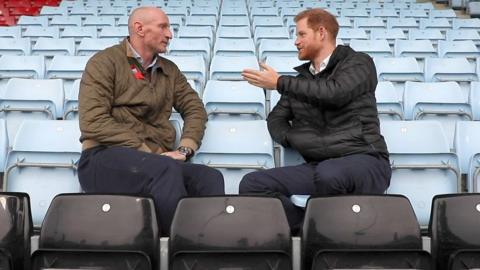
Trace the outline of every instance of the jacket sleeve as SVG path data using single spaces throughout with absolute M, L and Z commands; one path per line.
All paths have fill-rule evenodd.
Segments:
M 277 83 L 277 90 L 281 93 L 303 102 L 318 106 L 342 107 L 357 98 L 370 91 L 374 91 L 377 81 L 376 70 L 373 61 L 368 55 L 362 54 L 355 54 L 355 56 L 338 63 L 334 75 L 323 78 L 309 79 L 301 77 L 285 76 L 281 76 Z M 363 84 L 368 87 L 358 87 Z
M 281 144 L 282 146 L 287 147 L 289 146 L 287 135 L 288 132 L 291 128 L 290 120 L 294 119 L 293 118 L 293 114 L 290 108 L 290 104 L 287 96 L 282 95 L 278 103 L 273 109 L 268 116 L 267 121 L 268 129 L 271 136 L 272 136 L 273 140 Z
M 141 146 L 143 142 L 138 138 L 137 134 L 123 124 L 115 120 L 111 113 L 112 107 L 114 103 L 114 82 L 115 70 L 114 63 L 106 57 L 97 57 L 93 56 L 88 62 L 81 79 L 79 95 L 79 122 L 82 135 L 82 140 L 91 139 L 103 144 L 110 145 L 118 145 L 133 148 L 137 148 Z
M 181 115 L 184 121 L 183 132 L 180 141 L 180 146 L 187 146 L 195 150 L 200 146 L 204 134 L 205 126 L 207 119 L 207 115 L 202 102 L 197 93 L 192 88 L 183 74 L 178 69 L 175 73 L 174 107 Z

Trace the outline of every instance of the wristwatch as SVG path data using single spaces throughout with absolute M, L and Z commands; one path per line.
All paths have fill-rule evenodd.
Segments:
M 186 160 L 189 160 L 194 154 L 195 153 L 193 149 L 189 147 L 183 146 L 181 146 L 177 148 L 177 150 L 178 152 L 186 157 Z

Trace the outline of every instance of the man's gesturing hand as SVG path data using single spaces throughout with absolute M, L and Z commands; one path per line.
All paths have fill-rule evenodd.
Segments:
M 263 88 L 268 90 L 272 90 L 276 89 L 279 75 L 273 68 L 263 63 L 260 63 L 261 70 L 244 69 L 242 73 L 243 78 L 249 82 L 249 83 L 258 87 Z

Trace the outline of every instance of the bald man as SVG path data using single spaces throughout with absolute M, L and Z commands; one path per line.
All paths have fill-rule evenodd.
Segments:
M 128 22 L 129 36 L 119 44 L 99 52 L 92 57 L 88 62 L 80 83 L 79 106 L 79 118 L 83 149 L 78 169 L 80 183 L 85 192 L 106 193 L 125 193 L 152 196 L 155 202 L 158 221 L 164 236 L 168 234 L 175 209 L 180 198 L 187 196 L 216 195 L 224 194 L 223 176 L 219 171 L 205 166 L 186 162 L 199 146 L 204 133 L 207 117 L 201 100 L 174 63 L 158 55 L 165 52 L 172 35 L 168 18 L 162 10 L 152 7 L 141 7 L 133 10 Z M 173 108 L 182 115 L 184 124 L 179 146 L 175 148 L 175 130 L 169 120 Z

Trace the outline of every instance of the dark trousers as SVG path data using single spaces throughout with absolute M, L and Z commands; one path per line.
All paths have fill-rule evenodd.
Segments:
M 304 210 L 294 205 L 289 198 L 292 195 L 325 195 L 348 194 L 382 194 L 389 186 L 391 174 L 391 169 L 388 160 L 375 154 L 357 154 L 338 158 L 330 159 L 320 162 L 312 162 L 294 166 L 289 166 L 253 172 L 244 176 L 240 184 L 239 190 L 240 194 L 247 194 L 258 193 L 279 197 L 283 204 L 291 228 L 293 233 L 297 233 L 301 229 L 304 214 Z
M 125 193 L 152 196 L 154 200 L 158 222 L 163 235 L 168 235 L 175 210 L 178 202 L 183 196 L 224 195 L 224 183 L 222 174 L 218 171 L 203 165 L 193 164 L 175 160 L 169 157 L 147 153 L 124 147 L 109 147 L 99 146 L 83 151 L 79 163 L 78 171 L 80 184 L 84 191 L 99 193 Z

